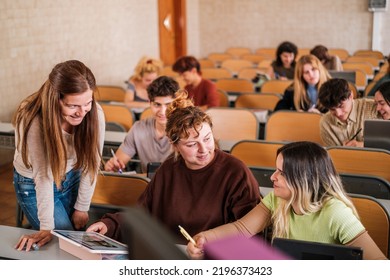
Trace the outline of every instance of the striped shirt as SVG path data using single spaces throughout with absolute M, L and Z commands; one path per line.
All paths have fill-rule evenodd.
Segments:
M 358 130 L 358 129 L 362 128 L 362 131 L 357 135 L 356 140 L 363 143 L 364 127 L 364 121 L 367 119 L 377 119 L 381 118 L 379 113 L 376 110 L 376 106 L 373 99 L 363 98 L 359 99 L 354 99 L 352 108 L 349 116 L 346 123 L 342 122 L 329 111 L 329 112 L 322 116 L 320 123 L 320 129 L 321 137 L 326 147 L 327 146 L 342 146 L 344 142 L 350 140 Z

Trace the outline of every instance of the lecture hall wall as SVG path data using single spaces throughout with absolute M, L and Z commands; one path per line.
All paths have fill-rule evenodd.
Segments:
M 96 0 L 72 0 L 68 1 L 52 0 L 27 1 L 17 0 L 0 0 L 0 122 L 9 122 L 19 102 L 40 87 L 55 64 L 68 59 L 77 59 L 82 61 L 92 69 L 99 84 L 123 85 L 123 81 L 128 78 L 139 58 L 144 55 L 159 57 L 158 22 L 158 0 L 118 0 L 114 1 Z M 291 1 L 274 0 L 186 0 L 188 53 L 202 58 L 211 52 L 220 52 L 231 46 L 243 46 L 255 49 L 261 47 L 274 47 L 284 40 L 290 40 L 296 43 L 298 47 L 309 48 L 319 42 L 331 48 L 339 47 L 347 49 L 351 53 L 358 49 L 371 49 L 372 42 L 373 13 L 368 11 L 368 0 L 297 0 Z M 378 17 L 379 49 L 387 55 L 390 51 L 390 38 L 386 32 L 390 29 L 390 8 L 385 12 L 377 13 Z

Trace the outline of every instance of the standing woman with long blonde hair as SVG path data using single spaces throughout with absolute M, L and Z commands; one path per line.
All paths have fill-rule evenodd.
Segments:
M 47 80 L 36 93 L 32 94 L 22 101 L 14 116 L 16 147 L 14 159 L 14 184 L 18 202 L 32 228 L 40 231 L 30 235 L 22 236 L 16 246 L 20 251 L 26 244 L 26 251 L 43 245 L 51 240 L 50 229 L 82 229 L 88 223 L 88 212 L 101 160 L 101 156 L 104 140 L 105 123 L 103 111 L 95 101 L 96 82 L 93 72 L 81 62 L 76 60 L 70 60 L 56 65 L 51 72 Z
M 329 73 L 318 58 L 313 55 L 303 55 L 298 61 L 295 67 L 295 72 L 293 84 L 284 92 L 283 99 L 279 101 L 274 110 L 288 110 L 305 111 L 317 113 L 325 113 L 327 110 L 322 106 L 318 100 L 318 92 L 321 85 L 331 78 Z

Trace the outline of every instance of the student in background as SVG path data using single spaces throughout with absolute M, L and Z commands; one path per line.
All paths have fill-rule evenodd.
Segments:
M 318 91 L 322 84 L 331 78 L 328 72 L 317 58 L 312 55 L 304 55 L 299 60 L 295 68 L 295 75 L 293 85 L 288 88 L 285 92 L 282 99 L 276 104 L 274 111 L 281 110 L 289 110 L 306 111 L 316 113 L 324 113 L 327 111 L 318 100 Z
M 327 48 L 322 45 L 318 45 L 311 49 L 310 53 L 318 58 L 327 70 L 342 71 L 343 71 L 343 67 L 341 61 L 339 57 L 335 55 L 330 55 Z
M 152 113 L 151 117 L 144 120 L 137 121 L 132 127 L 126 136 L 123 142 L 116 152 L 116 160 L 114 157 L 105 163 L 105 170 L 118 172 L 120 169 L 124 169 L 126 165 L 136 153 L 141 161 L 142 172 L 146 174 L 146 167 L 148 162 L 161 162 L 165 160 L 172 151 L 170 143 L 165 131 L 167 119 L 165 114 L 168 105 L 173 101 L 175 94 L 179 89 L 179 85 L 173 78 L 162 76 L 152 82 L 147 88 L 150 107 Z
M 294 71 L 296 62 L 295 61 L 298 51 L 297 46 L 290 42 L 286 41 L 280 44 L 277 48 L 276 55 L 276 60 L 272 62 L 271 66 L 269 68 L 266 72 L 270 79 L 292 80 L 294 77 Z
M 99 105 L 95 101 L 96 82 L 93 73 L 81 61 L 71 60 L 56 65 L 49 75 L 48 79 L 39 90 L 22 101 L 14 117 L 16 147 L 14 159 L 14 183 L 17 200 L 32 228 L 40 231 L 29 235 L 22 236 L 16 247 L 20 251 L 25 245 L 28 252 L 33 245 L 42 246 L 51 240 L 51 229 L 64 229 L 71 230 L 84 228 L 88 221 L 88 212 L 101 160 L 101 153 L 103 148 L 105 127 L 104 113 Z
M 367 119 L 378 119 L 380 116 L 376 109 L 374 100 L 365 98 L 354 99 L 350 88 L 347 81 L 343 79 L 338 79 L 334 78 L 324 83 L 321 87 L 319 93 L 319 101 L 329 112 L 322 116 L 320 123 L 320 131 L 322 140 L 326 146 L 346 146 L 363 147 L 363 133 L 364 121 Z
M 126 80 L 127 86 L 124 102 L 127 107 L 132 108 L 144 108 L 149 107 L 150 103 L 148 97 L 147 88 L 159 75 L 163 64 L 160 60 L 148 57 L 142 57 L 134 69 L 134 73 L 127 82 Z
M 213 135 L 211 118 L 187 98 L 186 92 L 181 92 L 168 108 L 167 113 L 168 121 L 166 127 L 167 135 L 172 144 L 174 154 L 164 161 L 157 171 L 146 189 L 139 199 L 139 203 L 168 228 L 177 238 L 178 244 L 186 241 L 179 231 L 178 225 L 183 226 L 188 232 L 192 234 L 230 222 L 237 220 L 243 216 L 254 207 L 260 200 L 259 186 L 252 173 L 244 163 L 229 154 L 222 151 L 216 147 Z M 88 231 L 98 231 L 118 240 L 122 240 L 120 225 L 121 221 L 120 214 L 107 214 L 101 221 L 90 226 Z
M 390 81 L 390 54 L 387 59 L 388 63 L 389 64 L 385 75 L 376 82 L 374 86 L 369 92 L 367 95 L 368 96 L 374 96 L 378 89 L 380 85 L 384 83 L 385 82 Z
M 235 222 L 202 232 L 194 236 L 197 245 L 188 242 L 187 249 L 190 256 L 195 259 L 203 258 L 204 243 L 234 235 L 242 235 L 248 238 L 262 231 L 271 224 L 273 225 L 272 238 L 284 238 L 360 247 L 364 250 L 363 257 L 367 259 L 387 259 L 369 235 L 359 219 L 356 209 L 344 190 L 342 183 L 326 150 L 318 144 L 310 142 L 294 142 L 277 149 L 276 170 L 271 177 L 274 186 L 273 191 L 266 195 L 258 205 L 242 218 Z
M 177 72 L 182 77 L 186 84 L 185 89 L 188 93 L 189 98 L 193 99 L 195 106 L 199 106 L 203 111 L 211 107 L 219 106 L 219 95 L 216 88 L 215 84 L 211 81 L 207 79 L 202 78 L 201 74 L 201 69 L 200 64 L 196 58 L 192 56 L 185 56 L 180 58 L 174 63 L 172 67 L 173 71 Z
M 390 120 L 390 79 L 389 81 L 382 83 L 375 94 L 375 98 L 374 98 L 376 106 L 377 111 L 379 112 L 383 119 L 388 120 Z

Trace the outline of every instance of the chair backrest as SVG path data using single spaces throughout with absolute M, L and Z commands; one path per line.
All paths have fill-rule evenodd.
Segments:
M 219 95 L 219 107 L 230 107 L 230 103 L 228 94 L 224 90 L 220 89 L 217 88 L 217 91 Z
M 137 175 L 125 175 L 116 173 L 108 172 L 102 172 L 98 176 L 96 185 L 92 199 L 92 204 L 108 204 L 118 206 L 135 206 L 139 197 L 145 189 L 150 181 L 150 179 L 146 177 Z
M 348 80 L 348 85 L 349 87 L 352 92 L 354 99 L 359 98 L 357 97 L 361 97 L 358 95 L 360 95 L 358 90 L 355 84 L 356 83 L 353 83 L 349 81 Z
M 212 61 L 213 61 L 216 67 L 219 67 L 224 60 L 230 59 L 234 59 L 234 56 L 232 54 L 226 53 L 210 53 L 206 58 Z
M 124 105 L 119 105 L 100 103 L 101 106 L 105 115 L 105 121 L 108 122 L 114 122 L 118 123 L 124 127 L 127 131 L 131 128 L 134 122 L 135 118 L 134 113 L 130 110 Z
M 377 81 L 383 77 L 383 76 L 387 74 L 387 72 L 379 72 L 374 76 L 373 81 Z
M 285 144 L 281 142 L 274 142 L 262 140 L 241 140 L 234 145 L 231 149 L 230 153 L 234 156 L 242 161 L 248 166 L 266 167 L 271 168 L 275 168 L 276 154 L 277 150 Z
M 226 79 L 218 79 L 215 83 L 217 88 L 225 91 L 228 93 L 253 93 L 254 91 L 254 86 L 252 82 L 248 80 L 244 79 L 232 78 L 228 79 L 224 78 Z
M 275 79 L 271 80 L 265 81 L 261 87 L 260 92 L 263 93 L 276 93 L 281 94 L 283 95 L 286 89 L 291 85 L 293 81 L 291 80 L 278 80 Z
M 350 56 L 349 52 L 345 49 L 339 48 L 329 48 L 328 51 L 330 55 L 337 55 L 340 59 L 342 61 L 346 61 L 349 56 Z
M 376 176 L 356 174 L 344 173 L 339 173 L 343 183 L 346 192 L 371 196 L 380 199 L 386 199 L 390 201 L 390 183 L 386 180 L 380 177 Z
M 287 142 L 296 141 L 311 141 L 323 145 L 323 142 L 320 136 L 320 123 L 321 115 L 319 114 L 306 112 L 288 111 L 281 110 L 273 113 L 268 119 L 265 128 L 265 140 L 270 141 L 283 141 Z
M 221 64 L 221 67 L 228 69 L 236 76 L 240 69 L 244 68 L 253 67 L 253 63 L 247 60 L 239 59 L 226 59 L 228 60 L 224 60 Z
M 377 58 L 378 59 L 382 60 L 384 59 L 384 55 L 381 51 L 373 50 L 358 50 L 353 53 L 353 56 L 373 56 Z
M 106 122 L 106 125 L 105 130 L 108 131 L 114 131 L 123 132 L 127 132 L 126 128 L 122 125 L 116 122 Z
M 240 56 L 240 59 L 251 61 L 254 65 L 258 65 L 261 61 L 269 59 L 269 58 L 270 57 L 259 54 L 255 54 L 251 53 L 252 54 L 244 54 Z
M 225 52 L 230 54 L 234 56 L 235 58 L 239 58 L 241 55 L 246 54 L 251 54 L 252 52 L 253 51 L 249 48 L 245 47 L 229 47 Z
M 360 217 L 361 222 L 366 229 L 373 240 L 383 253 L 389 258 L 389 253 L 390 249 L 389 247 L 390 241 L 389 243 L 390 230 L 389 213 L 380 201 L 372 197 L 355 194 L 350 194 L 351 199 Z
M 273 59 L 265 59 L 261 61 L 260 61 L 257 66 L 259 68 L 269 68 L 271 65 L 273 61 Z
M 351 56 L 347 58 L 346 62 L 367 62 L 371 64 L 374 69 L 379 70 L 379 67 L 381 60 L 375 57 L 371 56 L 362 56 L 358 55 L 360 56 Z
M 239 70 L 237 74 L 237 78 L 242 79 L 246 79 L 250 81 L 252 81 L 253 77 L 254 79 L 258 73 L 262 73 L 263 74 L 265 73 L 267 69 L 266 68 L 250 67 L 246 67 L 248 68 L 243 68 Z
M 203 68 L 202 71 L 202 77 L 206 79 L 215 80 L 221 79 L 224 78 L 231 78 L 233 77 L 233 73 L 228 69 L 222 67 L 220 68 Z
M 97 86 L 98 94 L 97 92 L 96 100 L 99 102 L 105 101 L 109 101 L 124 102 L 125 96 L 125 91 L 122 87 L 118 86 L 100 85 L 101 86 Z
M 372 79 L 374 77 L 374 73 L 375 71 L 371 64 L 367 62 L 345 62 L 342 64 L 344 70 L 352 70 L 356 69 L 361 70 L 366 74 L 368 79 Z
M 152 116 L 152 111 L 150 107 L 146 108 L 145 108 L 140 115 L 140 120 L 142 120 L 148 118 Z
M 385 179 L 390 182 L 390 152 L 386 150 L 370 148 L 362 148 L 339 146 L 334 146 L 330 147 L 327 147 L 328 152 L 331 157 L 336 168 L 338 172 L 347 173 L 358 174 L 362 174 L 376 176 L 381 177 Z
M 180 75 L 178 73 L 173 71 L 172 66 L 168 65 L 170 66 L 165 66 L 161 69 L 160 74 L 162 76 L 175 77 Z
M 213 129 L 214 137 L 218 140 L 222 139 L 227 140 L 258 139 L 259 133 L 259 123 L 254 113 L 247 109 L 228 108 L 218 107 L 213 107 L 208 109 L 207 109 L 206 113 L 212 118 L 213 125 Z
M 205 58 L 201 59 L 198 60 L 198 61 L 201 67 L 201 70 L 203 70 L 203 68 L 214 68 L 215 66 L 214 60 L 213 62 L 212 60 Z
M 266 109 L 270 111 L 273 111 L 276 105 L 282 98 L 282 96 L 278 94 L 266 93 L 259 93 L 261 94 L 255 93 L 251 94 L 247 93 L 249 94 L 242 94 L 238 96 L 235 102 L 235 107 L 238 108 L 243 108 L 262 109 Z
M 266 56 L 270 59 L 274 59 L 276 56 L 276 48 L 257 48 L 255 52 L 256 54 L 260 54 Z

